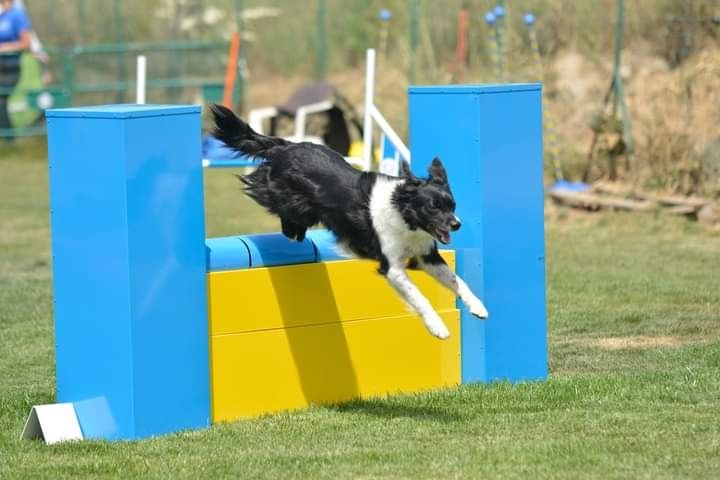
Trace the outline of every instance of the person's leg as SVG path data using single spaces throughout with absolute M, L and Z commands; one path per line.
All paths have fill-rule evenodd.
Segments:
M 12 137 L 9 131 L 11 125 L 9 120 L 8 109 L 8 95 L 2 93 L 0 96 L 0 141 L 12 142 Z
M 1 138 L 7 141 L 12 141 L 13 137 L 11 132 L 8 130 L 12 128 L 9 116 L 8 107 L 10 92 L 18 83 L 20 75 L 20 65 L 19 61 L 15 61 L 12 57 L 0 57 L 0 130 L 2 133 Z

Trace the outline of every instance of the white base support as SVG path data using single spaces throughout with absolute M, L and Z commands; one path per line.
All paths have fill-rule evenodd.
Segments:
M 59 404 L 39 405 L 33 406 L 24 427 L 21 435 L 21 439 L 41 439 L 47 444 L 52 444 L 65 441 L 76 440 L 83 440 L 83 435 L 72 403 L 57 403 Z

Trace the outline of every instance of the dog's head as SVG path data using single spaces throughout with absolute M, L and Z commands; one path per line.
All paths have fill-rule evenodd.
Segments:
M 396 193 L 395 200 L 398 208 L 403 218 L 410 228 L 414 230 L 419 229 L 424 230 L 441 243 L 446 244 L 450 242 L 450 232 L 458 230 L 462 224 L 455 214 L 456 204 L 449 185 L 446 170 L 437 156 L 432 162 L 428 170 L 429 176 L 425 179 L 421 179 L 413 175 L 407 163 L 403 161 L 401 175 L 405 181 Z

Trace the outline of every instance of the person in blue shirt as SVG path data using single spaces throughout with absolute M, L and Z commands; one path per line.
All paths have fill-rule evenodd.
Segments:
M 31 26 L 28 18 L 24 11 L 14 5 L 14 0 L 0 0 L 0 6 L 2 10 L 0 14 L 0 129 L 11 129 L 8 112 L 8 97 L 20 78 L 20 57 L 22 52 L 30 48 L 31 40 Z M 5 138 L 11 140 L 10 136 Z

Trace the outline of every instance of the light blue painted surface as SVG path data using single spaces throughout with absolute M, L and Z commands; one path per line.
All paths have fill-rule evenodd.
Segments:
M 259 164 L 257 162 L 250 160 L 243 160 L 239 159 L 237 160 L 208 159 L 207 168 L 238 168 L 255 167 Z
M 203 136 L 202 143 L 202 158 L 208 162 L 207 168 L 227 168 L 250 167 L 258 166 L 263 160 L 259 158 L 254 158 L 242 155 L 231 149 L 224 143 L 210 134 Z
M 395 158 L 397 150 L 390 140 L 383 134 L 381 136 L 382 155 L 381 159 Z
M 250 267 L 250 253 L 246 244 L 241 236 L 229 236 L 225 237 L 208 238 L 206 241 L 207 255 L 207 271 L 220 271 L 240 269 L 245 269 Z
M 201 110 L 199 106 L 191 105 L 176 106 L 170 105 L 149 105 L 127 104 L 116 104 L 114 105 L 105 105 L 57 109 L 53 109 L 46 111 L 46 118 L 104 118 L 108 119 L 152 117 L 174 115 L 183 115 L 197 113 Z M 198 132 L 198 139 L 201 133 Z
M 58 402 L 74 402 L 85 437 L 112 439 L 132 439 L 210 425 L 210 405 L 206 273 L 199 107 L 184 107 L 115 106 L 80 109 L 49 111 L 48 123 Z
M 434 156 L 439 156 L 446 167 L 463 225 L 454 235 L 450 247 L 456 249 L 457 271 L 486 304 L 490 317 L 487 321 L 476 320 L 461 306 L 462 382 L 505 380 L 515 381 L 547 378 L 547 364 L 544 253 L 541 100 L 540 84 L 519 85 L 415 87 L 409 89 L 411 151 L 416 174 L 426 174 L 425 169 Z
M 207 271 L 220 271 L 283 265 L 287 265 L 346 259 L 337 249 L 335 236 L 330 231 L 323 229 L 307 230 L 306 238 L 302 243 L 287 239 L 282 233 L 259 234 L 210 238 L 206 239 L 207 265 Z
M 534 91 L 539 93 L 542 89 L 542 85 L 538 83 L 518 83 L 516 84 L 487 84 L 481 85 L 463 84 L 432 86 L 428 87 L 424 86 L 411 86 L 407 88 L 410 95 L 426 95 L 449 94 L 460 94 L 481 95 L 516 92 Z
M 326 229 L 307 230 L 307 236 L 313 243 L 315 247 L 317 261 L 323 261 L 344 260 L 351 257 L 344 254 L 338 247 L 335 235 L 330 231 Z

